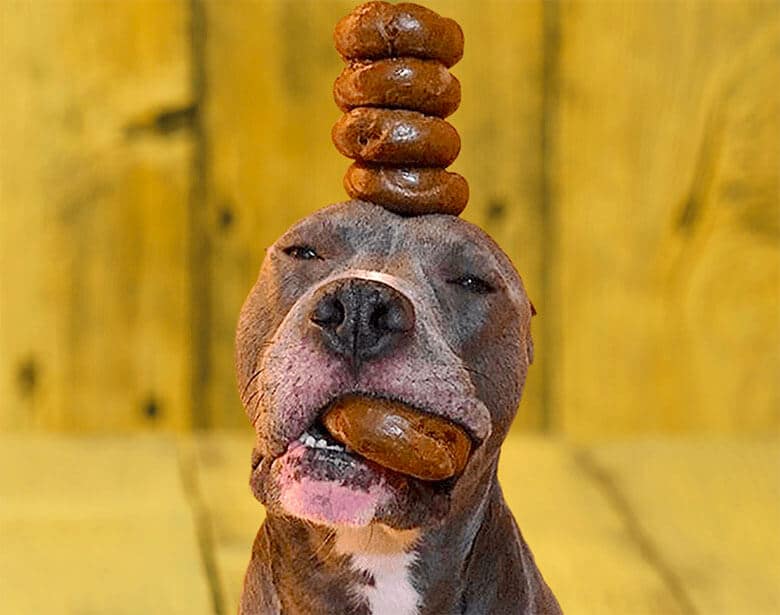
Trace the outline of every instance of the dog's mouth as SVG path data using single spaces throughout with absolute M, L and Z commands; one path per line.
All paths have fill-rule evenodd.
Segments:
M 325 418 L 344 397 L 334 400 L 322 409 L 315 420 L 271 463 L 270 471 L 278 490 L 277 499 L 287 514 L 328 525 L 364 526 L 376 521 L 398 528 L 414 527 L 440 519 L 448 512 L 449 496 L 461 473 L 462 467 L 445 478 L 425 467 L 405 472 L 395 463 L 373 453 L 359 443 L 354 445 L 367 454 L 363 454 L 346 443 L 343 433 L 333 434 L 332 423 Z M 424 479 L 419 476 L 434 476 L 438 479 Z M 479 442 L 473 441 L 472 452 Z

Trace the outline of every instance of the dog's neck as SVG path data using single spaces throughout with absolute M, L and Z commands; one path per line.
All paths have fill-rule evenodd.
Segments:
M 443 598 L 457 602 L 457 586 L 465 571 L 476 535 L 484 522 L 488 493 L 484 503 L 469 520 L 448 519 L 446 525 L 425 532 L 418 530 L 394 530 L 378 525 L 361 528 L 328 529 L 285 518 L 270 516 L 265 524 L 274 554 L 271 564 L 275 589 L 284 614 L 313 613 L 348 613 L 352 615 L 415 615 L 450 612 L 429 606 L 442 603 Z
M 482 489 L 453 509 L 442 524 L 427 530 L 393 530 L 379 526 L 355 529 L 331 529 L 284 517 L 269 516 L 264 527 L 270 580 L 282 611 L 286 614 L 334 612 L 335 605 L 339 605 L 338 612 L 356 615 L 424 615 L 467 612 L 493 612 L 502 605 L 532 604 L 536 596 L 527 579 L 538 574 L 508 510 L 494 475 L 492 480 L 483 481 Z
M 420 595 L 412 580 L 413 568 L 418 558 L 416 547 L 421 533 L 417 530 L 393 530 L 380 525 L 373 525 L 365 528 L 341 528 L 336 530 L 333 552 L 349 557 L 349 566 L 363 577 L 363 583 L 359 583 L 354 592 L 356 596 L 362 597 L 367 603 L 372 615 L 417 615 Z

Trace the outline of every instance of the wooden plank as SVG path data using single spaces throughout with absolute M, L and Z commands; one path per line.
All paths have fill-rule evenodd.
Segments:
M 614 481 L 614 487 L 626 500 L 636 518 L 636 522 L 658 548 L 663 563 L 678 581 L 697 613 L 723 613 L 769 615 L 780 612 L 780 440 L 732 440 L 703 438 L 698 440 L 671 441 L 653 440 L 629 444 L 610 444 L 597 447 L 594 452 L 595 463 Z
M 184 427 L 189 424 L 188 201 L 191 140 L 186 130 L 190 93 L 187 3 L 182 0 L 167 2 L 24 2 L 12 0 L 0 4 L 0 89 L 3 93 L 0 133 L 0 401 L 0 429 L 38 428 L 100 430 L 145 426 Z
M 175 443 L 169 438 L 147 437 L 93 439 L 5 435 L 0 438 L 0 610 L 4 613 L 45 613 L 69 615 L 76 613 L 105 613 L 133 615 L 140 613 L 213 614 L 209 588 L 202 569 L 191 511 L 181 484 Z
M 568 613 L 629 613 L 633 615 L 681 612 L 656 570 L 642 557 L 627 531 L 622 517 L 606 498 L 600 488 L 581 468 L 564 444 L 512 434 L 503 449 L 500 477 L 505 494 L 545 576 Z M 224 613 L 235 613 L 254 536 L 262 521 L 262 508 L 253 498 L 248 488 L 249 456 L 253 440 L 250 432 L 238 434 L 207 434 L 199 438 L 198 489 L 211 522 Z
M 348 164 L 330 143 L 330 128 L 340 114 L 332 100 L 331 85 L 343 66 L 333 47 L 331 34 L 335 23 L 355 5 L 350 0 L 293 2 L 278 0 L 255 3 L 227 3 L 212 0 L 205 2 L 204 55 L 205 60 L 204 125 L 207 137 L 208 209 L 211 266 L 209 368 L 207 423 L 215 425 L 243 425 L 245 420 L 234 388 L 232 341 L 239 308 L 254 279 L 265 250 L 292 222 L 327 204 L 347 199 L 340 183 Z M 463 152 L 453 168 L 468 177 L 473 195 L 466 216 L 490 231 L 516 261 L 542 314 L 545 307 L 541 296 L 542 216 L 539 200 L 541 165 L 538 144 L 541 127 L 542 19 L 540 2 L 510 3 L 494 0 L 479 3 L 431 1 L 428 6 L 458 20 L 466 33 L 466 57 L 452 70 L 463 83 L 463 103 L 451 120 L 463 136 Z M 519 423 L 528 426 L 542 424 L 541 393 L 542 363 L 547 359 L 537 326 L 538 364 L 532 369 Z
M 584 471 L 571 449 L 564 444 L 540 438 L 523 437 L 512 434 L 503 447 L 499 470 L 499 478 L 507 500 L 544 576 L 556 595 L 565 613 L 629 613 L 633 615 L 670 615 L 684 612 L 659 573 L 642 555 L 621 513 L 605 495 L 602 488 Z
M 559 109 L 554 118 L 553 166 L 555 179 L 554 216 L 558 249 L 554 262 L 555 294 L 561 298 L 558 329 L 562 348 L 556 357 L 555 426 L 577 438 L 590 439 L 644 431 L 767 432 L 780 428 L 780 303 L 780 176 L 780 92 L 775 84 L 780 65 L 780 6 L 775 2 L 563 3 L 560 10 Z
M 204 433 L 197 437 L 194 461 L 195 481 L 208 528 L 219 587 L 218 594 L 221 601 L 221 613 L 228 614 L 237 613 L 244 575 L 248 565 L 255 536 L 265 517 L 265 510 L 252 494 L 249 485 L 249 477 L 251 469 L 251 452 L 254 440 L 253 432 L 247 429 L 243 431 L 223 431 Z
M 542 153 L 540 145 L 543 115 L 542 85 L 543 77 L 543 3 L 537 0 L 516 3 L 494 0 L 476 3 L 462 0 L 423 3 L 431 8 L 455 19 L 464 30 L 465 48 L 463 60 L 453 68 L 453 73 L 461 80 L 463 93 L 461 107 L 450 119 L 461 135 L 462 151 L 452 168 L 468 179 L 471 193 L 470 200 L 463 217 L 487 231 L 508 254 L 520 273 L 539 314 L 534 320 L 532 328 L 536 351 L 534 364 L 530 370 L 515 426 L 521 429 L 542 429 L 547 423 L 544 395 L 546 364 L 550 358 L 544 335 L 547 305 L 543 281 L 546 247 L 544 242 L 546 218 L 542 200 Z

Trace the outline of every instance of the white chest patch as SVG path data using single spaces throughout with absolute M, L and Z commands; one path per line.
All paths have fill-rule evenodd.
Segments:
M 365 584 L 357 588 L 356 593 L 367 600 L 372 615 L 417 615 L 419 595 L 411 583 L 411 567 L 416 557 L 413 546 L 418 534 L 414 531 L 396 531 L 379 528 L 361 528 L 359 529 L 342 529 L 338 531 L 335 547 L 341 553 L 352 556 L 352 563 L 354 568 L 371 576 L 374 584 Z

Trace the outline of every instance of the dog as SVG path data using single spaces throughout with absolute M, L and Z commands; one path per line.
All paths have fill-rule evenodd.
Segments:
M 367 202 L 352 201 L 323 208 L 296 224 L 268 250 L 258 278 L 241 310 L 236 340 L 237 373 L 242 402 L 256 433 L 250 482 L 254 495 L 268 510 L 253 547 L 240 604 L 240 615 L 394 615 L 501 614 L 556 615 L 562 611 L 544 580 L 503 498 L 496 474 L 500 448 L 515 415 L 534 350 L 529 329 L 533 307 L 510 260 L 486 233 L 460 218 L 438 214 L 404 218 Z M 461 476 L 432 483 L 401 475 L 370 462 L 330 439 L 318 421 L 325 407 L 350 392 L 394 400 L 456 423 L 467 431 L 475 446 Z

